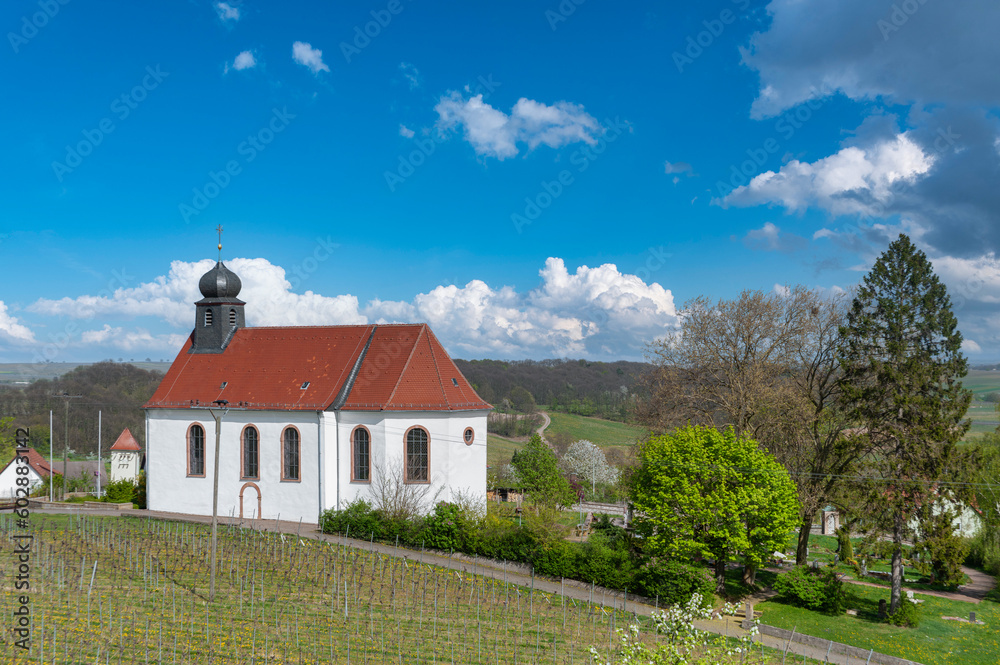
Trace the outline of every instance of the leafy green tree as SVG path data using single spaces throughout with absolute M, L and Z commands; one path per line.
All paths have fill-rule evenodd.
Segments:
M 902 234 L 876 262 L 861 284 L 840 334 L 839 358 L 843 372 L 841 383 L 843 397 L 852 421 L 859 427 L 854 436 L 866 437 L 872 448 L 868 462 L 870 481 L 857 489 L 865 518 L 878 530 L 890 533 L 894 545 L 890 613 L 896 613 L 902 598 L 902 549 L 909 532 L 908 523 L 918 515 L 919 507 L 935 501 L 934 481 L 956 476 L 961 465 L 956 445 L 970 425 L 963 419 L 972 396 L 959 381 L 967 373 L 967 362 L 960 350 L 962 340 L 946 289 L 933 271 L 930 260 Z
M 573 503 L 575 497 L 567 480 L 560 471 L 555 453 L 543 443 L 540 436 L 536 433 L 529 440 L 525 447 L 515 452 L 511 461 L 522 487 L 536 504 L 568 506 Z
M 14 456 L 14 451 L 16 446 L 14 420 L 13 416 L 12 417 L 0 418 L 0 465 L 6 465 Z
M 707 427 L 689 426 L 665 435 L 651 437 L 639 446 L 640 467 L 631 476 L 631 495 L 637 515 L 636 526 L 644 535 L 648 553 L 676 558 L 715 557 L 716 592 L 723 592 L 726 561 L 742 555 L 746 567 L 745 578 L 752 582 L 753 570 L 776 549 L 783 548 L 789 532 L 798 524 L 798 504 L 795 487 L 786 469 L 748 437 L 739 437 L 731 427 L 723 432 Z

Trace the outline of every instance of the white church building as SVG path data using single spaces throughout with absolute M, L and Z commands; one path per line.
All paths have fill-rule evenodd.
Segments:
M 204 299 L 195 302 L 195 328 L 146 406 L 146 443 L 147 505 L 150 510 L 206 515 L 212 514 L 215 444 L 219 434 L 219 515 L 314 522 L 325 509 L 342 508 L 356 499 L 370 500 L 386 485 L 418 494 L 425 509 L 460 495 L 486 501 L 486 420 L 491 406 L 478 396 L 426 324 L 304 327 L 246 327 L 240 279 L 219 261 L 198 283 Z

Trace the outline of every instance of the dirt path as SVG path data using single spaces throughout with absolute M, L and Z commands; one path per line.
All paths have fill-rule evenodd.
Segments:
M 537 589 L 552 594 L 562 594 L 577 601 L 591 602 L 608 607 L 617 608 L 647 616 L 656 609 L 646 598 L 571 580 L 556 581 L 533 575 L 527 566 L 459 555 L 448 556 L 431 552 L 424 552 L 321 533 L 316 524 L 269 520 L 244 520 L 220 516 L 219 523 L 288 534 L 304 539 L 338 543 L 357 548 L 426 563 L 454 570 L 508 581 L 524 587 Z M 47 507 L 36 511 L 42 513 L 82 513 L 106 516 L 123 516 L 211 524 L 211 517 L 143 510 L 102 510 Z M 759 635 L 753 642 L 775 649 L 825 662 L 850 665 L 850 659 L 845 655 L 830 654 L 827 661 L 827 650 L 796 642 L 791 642 L 768 635 Z M 695 626 L 700 630 L 732 637 L 743 636 L 747 632 L 740 627 L 742 617 L 721 617 L 717 619 L 695 621 Z M 857 657 L 852 661 L 857 665 Z
M 962 570 L 971 578 L 969 584 L 961 585 L 955 592 L 931 590 L 911 590 L 916 594 L 921 594 L 944 598 L 950 600 L 965 602 L 980 603 L 993 588 L 996 584 L 996 580 L 990 575 L 963 566 Z M 844 581 L 858 585 L 885 589 L 889 590 L 890 586 L 858 580 L 845 576 Z M 904 586 L 904 592 L 908 590 Z
M 536 430 L 543 442 L 548 443 L 544 435 L 544 430 L 549 427 L 551 423 L 551 419 L 546 412 L 539 411 L 538 413 L 542 416 L 543 422 L 541 426 Z

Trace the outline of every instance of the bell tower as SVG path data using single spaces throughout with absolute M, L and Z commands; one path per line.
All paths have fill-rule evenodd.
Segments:
M 222 353 L 228 345 L 237 329 L 245 327 L 245 303 L 237 298 L 242 286 L 239 277 L 221 262 L 221 240 L 222 226 L 217 229 L 219 233 L 219 259 L 216 265 L 201 277 L 198 285 L 203 298 L 195 303 L 196 309 L 196 318 L 192 345 L 189 353 Z

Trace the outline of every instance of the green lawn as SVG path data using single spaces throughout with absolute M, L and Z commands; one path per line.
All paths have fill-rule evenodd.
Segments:
M 889 590 L 848 584 L 848 608 L 858 610 L 858 616 L 841 615 L 833 616 L 798 608 L 772 599 L 755 607 L 763 612 L 761 620 L 764 624 L 845 643 L 850 645 L 931 665 L 942 663 L 985 664 L 995 665 L 1000 657 L 1000 605 L 986 600 L 979 604 L 955 601 L 915 593 L 915 598 L 925 600 L 921 605 L 921 622 L 917 628 L 901 628 L 877 621 L 878 599 L 889 599 Z M 984 621 L 986 625 L 974 625 L 962 622 L 943 620 L 942 616 L 968 617 L 970 611 L 975 611 L 978 619 Z
M 487 465 L 494 468 L 509 462 L 514 452 L 525 445 L 494 434 L 487 434 Z
M 647 432 L 644 428 L 619 422 L 563 413 L 549 413 L 552 423 L 546 431 L 546 435 L 553 435 L 557 433 L 564 433 L 571 437 L 573 441 L 584 439 L 588 440 L 601 447 L 628 446 L 634 443 Z

